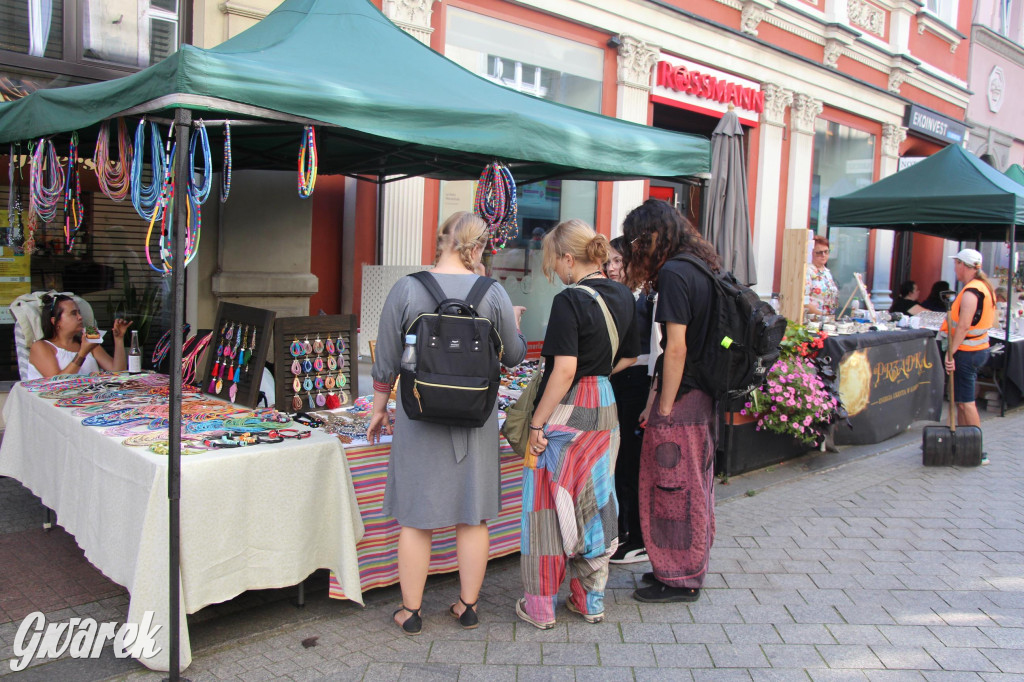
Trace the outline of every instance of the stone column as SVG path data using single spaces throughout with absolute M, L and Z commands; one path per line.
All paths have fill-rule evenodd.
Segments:
M 403 180 L 387 183 L 384 189 L 383 214 L 383 229 L 381 255 L 383 265 L 420 265 L 422 260 L 422 253 L 424 201 L 424 179 L 419 176 Z M 433 0 L 384 0 L 382 11 L 396 25 L 428 46 L 432 32 L 431 21 Z
M 813 158 L 814 128 L 815 120 L 822 110 L 822 103 L 803 93 L 795 93 L 793 97 L 790 124 L 790 147 L 785 228 L 790 229 L 808 229 L 811 179 Z
M 211 280 L 211 290 L 219 302 L 232 302 L 275 311 L 280 316 L 304 316 L 309 314 L 309 299 L 318 289 L 318 280 L 310 271 L 310 257 L 312 245 L 312 200 L 299 198 L 295 190 L 295 173 L 284 171 L 247 171 L 235 170 L 230 198 L 222 207 L 217 269 Z M 206 205 L 216 208 L 215 197 Z
M 760 296 L 767 298 L 773 290 L 777 236 L 779 228 L 778 221 L 778 212 L 780 196 L 780 170 L 782 159 L 785 109 L 793 102 L 793 92 L 773 83 L 765 83 L 762 87 L 765 94 L 764 107 L 760 123 L 755 208 L 753 218 L 754 225 L 753 246 L 759 282 L 753 287 Z
M 895 233 L 891 230 L 880 229 L 875 231 L 873 280 L 871 287 L 871 298 L 876 309 L 887 309 L 892 303 L 892 292 L 890 285 Z M 899 150 L 900 144 L 906 139 L 907 129 L 897 124 L 884 123 L 882 127 L 883 131 L 881 149 L 880 179 L 898 172 Z
M 657 63 L 661 48 L 631 36 L 620 35 L 621 43 L 618 50 L 618 64 L 616 116 L 621 119 L 647 125 L 649 96 L 651 88 L 652 70 Z M 636 181 L 621 181 L 613 183 L 611 233 L 612 237 L 622 235 L 622 222 L 629 211 L 644 201 L 644 181 Z

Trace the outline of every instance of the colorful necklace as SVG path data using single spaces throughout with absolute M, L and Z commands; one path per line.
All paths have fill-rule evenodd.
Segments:
M 479 179 L 474 203 L 475 211 L 488 225 L 492 253 L 505 246 L 510 239 L 514 239 L 518 235 L 516 186 L 510 170 L 506 166 L 495 161 L 485 167 Z
M 30 177 L 30 213 L 34 213 L 45 222 L 54 222 L 59 199 L 64 189 L 64 170 L 57 157 L 55 147 L 50 139 L 41 137 L 32 153 L 32 167 Z
M 97 172 L 97 177 L 102 192 L 113 201 L 121 202 L 128 196 L 130 184 L 130 172 L 129 159 L 133 157 L 133 148 L 127 131 L 127 127 L 123 118 L 117 118 L 118 136 L 118 160 L 114 162 L 109 160 L 109 120 L 101 123 L 94 155 Z
M 65 220 L 64 229 L 66 250 L 69 254 L 73 248 L 75 235 L 81 226 L 84 219 L 81 201 L 81 191 L 78 167 L 77 149 L 79 140 L 77 132 L 73 132 L 71 136 L 64 196 L 64 206 Z
M 318 160 L 315 133 L 315 128 L 310 125 L 306 125 L 303 142 L 300 146 L 298 161 L 298 193 L 301 198 L 307 198 L 312 195 L 316 181 Z
M 157 205 L 160 197 L 161 182 L 165 177 L 168 161 L 165 153 L 160 143 L 160 132 L 156 122 L 150 122 L 151 134 L 150 144 L 152 173 L 150 185 L 143 184 L 142 176 L 144 163 L 145 131 L 146 119 L 142 118 L 136 129 L 131 168 L 130 191 L 133 205 L 141 217 L 145 220 L 150 220 L 158 209 Z
M 188 192 L 193 204 L 199 206 L 205 203 L 209 196 L 212 185 L 212 160 L 208 134 L 203 120 L 199 120 L 196 130 L 190 141 L 190 157 L 189 164 L 190 172 L 188 186 Z M 197 173 L 195 163 L 197 140 L 200 144 L 203 156 L 202 184 L 197 185 L 195 180 Z
M 224 158 L 222 172 L 222 182 L 220 196 L 220 200 L 222 203 L 226 201 L 230 193 L 231 185 L 232 163 L 231 140 L 231 121 L 225 120 L 224 145 Z

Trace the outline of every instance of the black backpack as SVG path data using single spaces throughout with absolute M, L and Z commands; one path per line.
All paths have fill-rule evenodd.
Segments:
M 416 334 L 416 370 L 412 371 L 403 368 L 400 373 L 400 390 L 402 403 L 408 418 L 451 426 L 480 427 L 490 419 L 496 399 L 500 375 L 499 363 L 503 348 L 501 340 L 491 321 L 477 312 L 486 291 L 497 281 L 486 277 L 478 277 L 465 300 L 448 298 L 430 272 L 422 271 L 410 275 L 425 286 L 437 303 L 435 312 L 418 315 L 405 334 Z
M 687 361 L 684 374 L 689 377 L 705 392 L 717 400 L 741 398 L 763 385 L 768 372 L 780 356 L 780 343 L 786 332 L 787 320 L 776 312 L 770 304 L 761 300 L 753 290 L 741 284 L 728 272 L 714 273 L 703 260 L 688 254 L 678 254 L 669 260 L 690 262 L 711 279 L 715 294 L 709 306 L 712 317 L 704 347 L 705 355 L 694 362 Z

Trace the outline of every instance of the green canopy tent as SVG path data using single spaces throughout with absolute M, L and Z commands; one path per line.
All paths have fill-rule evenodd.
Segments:
M 1004 241 L 1009 243 L 1009 270 L 1014 268 L 1016 241 L 1024 241 L 1024 229 L 1018 230 L 1017 225 L 1024 225 L 1024 185 L 1005 175 L 957 145 L 952 145 L 914 165 L 854 192 L 830 199 L 828 211 L 828 226 L 877 228 L 923 233 L 959 241 Z M 1007 286 L 1008 306 L 1012 310 L 1015 287 Z M 1010 339 L 1010 316 L 1006 315 L 1006 338 Z
M 93 139 L 99 122 L 116 117 L 146 115 L 170 119 L 175 108 L 191 109 L 194 118 L 232 119 L 234 167 L 241 169 L 295 168 L 299 138 L 294 124 L 317 124 L 320 172 L 367 176 L 426 175 L 431 177 L 476 179 L 487 162 L 497 159 L 509 165 L 518 183 L 553 177 L 591 180 L 651 177 L 686 177 L 710 171 L 710 140 L 697 136 L 680 134 L 591 113 L 519 93 L 467 71 L 399 29 L 366 0 L 288 0 L 255 26 L 211 50 L 186 45 L 162 62 L 127 77 L 100 83 L 41 91 L 0 107 L 0 143 L 78 132 L 83 141 Z M 241 118 L 262 122 L 258 128 L 233 127 Z M 211 142 L 216 152 L 220 132 L 210 126 Z
M 835 227 L 866 227 L 918 232 L 961 241 L 1009 241 L 1013 225 L 1024 225 L 1024 187 L 958 146 L 952 145 L 939 152 L 903 170 L 856 191 L 830 200 L 828 211 L 828 225 Z M 1016 241 L 1024 241 L 1024 229 L 1015 234 Z
M 231 120 L 233 168 L 294 170 L 303 125 L 317 125 L 319 171 L 381 183 L 412 176 L 476 179 L 485 165 L 495 159 L 507 164 L 520 184 L 547 178 L 604 180 L 655 177 L 681 179 L 710 171 L 710 140 L 598 115 L 514 92 L 463 69 L 396 27 L 366 0 L 287 0 L 253 28 L 212 49 L 201 49 L 187 45 L 163 61 L 137 73 L 113 81 L 42 91 L 0 106 L 0 144 L 50 137 L 64 143 L 76 131 L 87 148 L 104 119 L 146 117 L 172 126 L 178 149 L 188 149 L 191 129 L 204 118 L 216 160 L 224 138 L 218 123 Z M 180 622 L 178 581 L 180 461 L 181 331 L 185 283 L 182 268 L 173 269 L 173 285 L 168 491 L 169 507 L 169 623 Z M 180 655 L 179 629 L 169 628 L 168 664 L 172 681 L 179 679 Z M 175 224 L 185 225 L 185 183 L 176 183 Z M 172 244 L 172 262 L 179 263 L 185 250 L 183 230 L 178 229 Z M 181 153 L 175 157 L 176 176 L 186 178 L 188 157 Z

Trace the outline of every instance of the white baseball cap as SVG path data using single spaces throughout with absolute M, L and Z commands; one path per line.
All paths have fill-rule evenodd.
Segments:
M 963 249 L 951 258 L 961 261 L 966 266 L 974 268 L 980 268 L 982 265 L 982 256 L 979 251 L 972 249 Z

